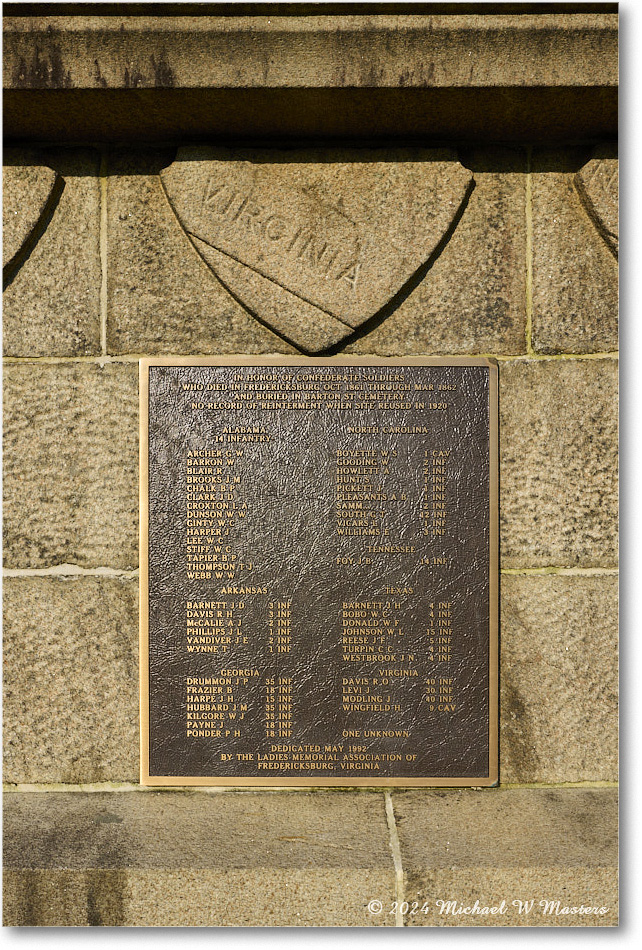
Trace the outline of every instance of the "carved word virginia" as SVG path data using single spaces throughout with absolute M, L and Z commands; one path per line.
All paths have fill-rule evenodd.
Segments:
M 281 252 L 311 268 L 323 278 L 346 281 L 350 288 L 355 292 L 361 265 L 353 256 L 331 242 L 323 235 L 323 222 L 317 226 L 321 234 L 305 226 L 295 226 L 284 217 L 264 208 L 251 193 L 244 193 L 212 177 L 206 184 L 204 206 L 209 212 L 231 224 L 235 224 L 239 230 L 247 230 L 256 238 L 268 242 Z

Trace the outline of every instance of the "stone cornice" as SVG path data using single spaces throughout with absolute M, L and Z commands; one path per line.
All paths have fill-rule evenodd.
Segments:
M 612 14 L 421 16 L 403 15 L 275 17 L 247 16 L 123 17 L 83 16 L 7 17 L 4 22 L 4 87 L 10 89 L 245 88 L 307 88 L 330 89 L 354 88 L 607 87 L 617 86 L 617 16 Z
M 174 141 L 215 136 L 252 139 L 351 138 L 356 140 L 386 137 L 505 141 L 582 140 L 616 134 L 618 73 L 617 14 L 600 12 L 501 14 L 241 16 L 9 16 L 4 19 L 5 134 L 13 140 L 116 141 Z

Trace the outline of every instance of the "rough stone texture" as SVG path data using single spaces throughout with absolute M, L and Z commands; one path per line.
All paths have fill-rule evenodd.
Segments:
M 107 349 L 112 354 L 137 353 L 156 354 L 293 352 L 293 348 L 255 320 L 226 290 L 199 257 L 181 228 L 165 196 L 158 175 L 163 166 L 172 162 L 173 151 L 146 150 L 117 152 L 110 154 L 108 168 L 108 300 Z
M 115 780 L 136 780 L 138 773 L 138 714 L 137 581 L 121 577 L 4 577 L 4 780 L 13 783 L 51 782 L 74 783 Z
M 470 867 L 502 868 L 553 867 L 575 868 L 611 866 L 617 862 L 617 793 L 615 789 L 519 789 L 407 790 L 394 792 L 393 802 L 403 866 L 409 874 L 417 867 L 449 868 Z
M 125 569 L 137 566 L 138 493 L 137 488 L 138 444 L 137 364 L 107 364 L 103 367 L 81 363 L 53 364 L 26 363 L 4 365 L 4 427 L 5 491 L 4 496 L 5 566 L 9 568 L 38 568 L 67 563 L 84 567 L 109 566 Z
M 617 134 L 618 13 L 490 14 L 375 15 L 282 16 L 283 9 L 260 16 L 90 16 L 4 17 L 4 131 L 15 140 L 119 143 L 278 142 L 282 145 L 317 140 L 387 144 L 390 136 L 414 142 L 544 142 L 595 141 Z
M 411 906 L 405 920 L 405 926 L 505 927 L 613 927 L 618 925 L 618 867 L 614 865 L 609 867 L 578 867 L 568 868 L 550 867 L 494 869 L 473 867 L 427 869 L 408 873 L 406 883 L 406 898 Z M 470 913 L 476 906 L 500 909 L 501 913 Z M 453 913 L 437 901 L 455 901 L 460 913 Z M 564 908 L 582 907 L 592 909 L 587 913 L 565 913 Z M 529 911 L 523 908 L 520 915 L 519 902 L 534 901 Z M 554 904 L 557 900 L 559 905 L 557 914 Z M 553 902 L 553 906 L 547 909 L 547 902 Z M 461 908 L 470 908 L 468 915 Z
M 5 925 L 241 925 L 392 925 L 395 875 L 382 794 L 370 792 L 198 792 L 51 793 L 47 794 L 9 793 L 5 796 Z M 608 906 L 607 916 L 575 918 L 578 925 L 613 925 L 617 919 L 617 796 L 613 789 L 414 791 L 392 793 L 404 875 L 405 900 L 429 904 L 429 914 L 406 915 L 405 925 L 453 923 L 437 914 L 434 902 L 441 897 L 466 903 L 535 898 Z M 511 907 L 511 918 L 495 921 L 520 925 L 569 924 L 567 917 L 543 917 L 539 909 L 521 919 Z M 366 906 L 373 898 L 382 902 L 381 915 L 369 913 Z
M 99 153 L 85 149 L 51 150 L 41 152 L 41 161 L 45 161 L 60 175 L 62 190 L 57 186 L 47 202 L 37 201 L 29 218 L 38 217 L 38 240 L 24 260 L 20 256 L 10 272 L 3 299 L 4 352 L 6 356 L 80 356 L 100 353 L 100 289 L 101 285 Z M 11 162 L 19 162 L 22 155 L 25 169 L 33 160 L 33 153 L 11 150 Z
M 533 248 L 533 307 L 532 338 L 534 350 L 543 353 L 576 353 L 609 352 L 617 349 L 618 287 L 617 262 L 612 239 L 603 227 L 599 229 L 587 210 L 588 191 L 577 187 L 588 180 L 591 194 L 605 218 L 605 227 L 613 228 L 617 211 L 612 198 L 607 198 L 607 187 L 596 190 L 602 177 L 588 179 L 596 167 L 592 159 L 583 173 L 582 167 L 589 155 L 542 152 L 533 157 L 532 192 Z M 612 172 L 611 161 L 604 171 Z
M 299 347 L 314 351 L 335 343 L 381 310 L 426 263 L 453 224 L 473 178 L 449 150 L 376 151 L 360 150 L 283 152 L 276 150 L 234 150 L 218 148 L 181 148 L 171 166 L 161 172 L 161 181 L 179 221 L 204 257 L 229 288 L 265 322 Z M 318 310 L 323 322 L 322 333 L 314 332 Z
M 212 868 L 239 869 L 268 867 L 279 868 L 392 868 L 383 794 L 375 792 L 296 791 L 140 790 L 126 792 L 52 793 L 9 793 L 6 805 L 7 837 L 4 856 L 7 868 L 33 868 L 60 867 L 74 870 L 123 866 L 148 869 Z M 61 831 L 54 839 L 30 832 L 34 827 L 43 830 L 48 823 Z
M 615 567 L 617 561 L 617 360 L 540 360 L 500 364 L 500 530 L 503 568 L 556 566 Z
M 344 926 L 391 925 L 395 917 L 374 918 L 365 907 L 373 897 L 390 907 L 395 891 L 395 873 L 389 846 L 383 794 L 368 793 L 187 793 L 175 792 L 7 794 L 5 800 L 5 924 L 159 926 L 206 925 Z M 52 893 L 51 880 L 59 885 Z
M 618 578 L 613 576 L 502 576 L 500 761 L 502 782 L 515 783 L 542 782 L 617 781 L 617 688 L 617 608 Z
M 275 330 L 286 344 L 296 344 L 297 349 L 307 353 L 319 353 L 350 333 L 350 328 L 333 317 L 299 297 L 294 296 L 287 290 L 231 257 L 216 250 L 192 235 L 191 240 L 204 262 L 210 266 L 222 284 L 235 299 L 242 300 L 247 311 Z
M 525 155 L 517 151 L 497 149 L 491 151 L 461 152 L 461 161 L 473 170 L 475 186 L 456 228 L 430 268 L 417 285 L 402 296 L 396 309 L 382 322 L 376 320 L 365 328 L 371 332 L 346 347 L 346 352 L 355 354 L 402 355 L 433 353 L 488 353 L 519 354 L 525 352 Z
M 174 871 L 137 869 L 81 871 L 64 870 L 4 871 L 4 926 L 244 927 L 342 927 L 393 926 L 394 916 L 372 916 L 365 908 L 372 894 L 389 908 L 394 900 L 394 872 L 388 869 L 372 870 L 357 868 L 319 868 L 312 865 L 306 868 L 276 868 L 269 866 L 241 870 L 180 868 Z
M 403 866 L 406 877 L 405 900 L 428 905 L 428 914 L 407 915 L 409 925 L 570 925 L 566 916 L 545 916 L 537 905 L 529 916 L 520 917 L 511 901 L 536 899 L 559 900 L 562 905 L 608 906 L 608 915 L 573 917 L 573 925 L 613 925 L 617 923 L 617 792 L 613 789 L 494 789 L 395 792 L 393 799 Z M 477 898 L 481 904 L 498 905 L 503 898 L 509 906 L 508 913 L 488 920 L 483 917 L 444 917 L 435 903 L 438 899 L 455 900 L 470 907 Z
M 4 86 L 18 89 L 211 88 L 286 87 L 469 87 L 616 86 L 618 81 L 617 14 L 450 15 L 275 16 L 272 11 L 267 16 L 57 16 L 5 17 Z
M 37 155 L 32 155 L 22 150 L 8 149 L 3 154 L 3 207 L 2 211 L 3 233 L 3 269 L 12 263 L 31 235 L 47 208 L 59 176 L 54 170 L 40 163 Z
M 617 149 L 613 144 L 594 148 L 591 158 L 575 176 L 575 184 L 587 212 L 610 249 L 617 255 L 619 242 L 618 204 L 619 192 L 619 179 Z

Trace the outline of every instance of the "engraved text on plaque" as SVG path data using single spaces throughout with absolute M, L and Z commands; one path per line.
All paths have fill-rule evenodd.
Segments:
M 142 452 L 141 457 L 141 635 L 142 781 L 148 784 L 392 785 L 490 785 L 497 780 L 497 578 L 496 367 L 487 360 L 358 360 L 283 358 L 222 360 L 145 359 L 141 365 Z

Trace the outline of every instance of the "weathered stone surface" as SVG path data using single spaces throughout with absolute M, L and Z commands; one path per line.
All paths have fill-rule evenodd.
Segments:
M 4 577 L 4 781 L 16 783 L 66 782 L 73 783 L 113 780 L 135 780 L 138 774 L 138 711 L 137 580 L 109 577 Z
M 363 150 L 281 152 L 274 150 L 233 150 L 218 148 L 181 148 L 171 166 L 161 171 L 161 180 L 178 220 L 203 256 L 231 290 L 265 321 L 301 348 L 317 350 L 341 339 L 381 310 L 431 256 L 456 218 L 471 182 L 471 175 L 449 150 L 386 152 Z M 320 309 L 324 332 L 310 341 L 307 326 L 315 324 L 314 311 Z
M 5 795 L 5 924 L 10 925 L 338 925 L 390 925 L 394 922 L 395 876 L 382 794 L 367 792 L 199 792 L 158 792 L 9 794 Z M 599 918 L 582 916 L 574 921 L 580 925 L 613 925 L 617 919 L 617 797 L 614 789 L 496 790 L 412 790 L 392 793 L 404 871 L 404 899 L 428 905 L 428 913 L 406 914 L 405 924 L 471 924 L 471 919 L 444 919 L 436 905 L 437 899 L 457 900 L 465 904 L 546 898 L 570 905 L 582 903 L 608 907 L 608 913 Z M 495 924 L 568 925 L 567 916 L 545 916 L 539 906 L 521 919 L 513 907 Z M 382 914 L 367 911 L 369 900 L 381 900 Z
M 54 170 L 42 164 L 37 155 L 20 150 L 6 149 L 3 155 L 3 249 L 3 271 L 14 263 L 19 253 L 33 233 L 36 226 L 47 210 L 59 176 Z
M 66 793 L 10 793 L 7 803 L 7 840 L 4 859 L 8 868 L 62 868 L 76 869 L 113 867 L 116 851 L 123 866 L 148 869 L 213 868 L 237 869 L 271 867 L 276 868 L 392 868 L 383 794 L 375 792 L 303 791 L 239 791 L 171 790 L 157 791 L 141 789 L 129 792 Z M 29 833 L 30 828 L 44 829 L 48 825 L 61 831 L 53 837 Z M 105 846 L 110 842 L 114 851 L 110 854 Z
M 617 134 L 618 13 L 579 12 L 546 14 L 462 13 L 409 15 L 369 13 L 365 15 L 285 16 L 274 8 L 264 15 L 180 16 L 6 16 L 4 22 L 4 134 L 18 140 L 121 143 L 146 141 L 161 143 L 259 141 L 293 144 L 313 140 L 385 143 L 388 136 L 414 142 L 467 142 L 596 141 Z
M 107 364 L 103 367 L 84 363 L 50 364 L 28 363 L 4 365 L 4 490 L 5 566 L 11 568 L 36 568 L 67 563 L 85 567 L 110 566 L 125 569 L 137 566 L 138 493 L 137 488 L 138 448 L 137 364 Z
M 617 149 L 613 144 L 594 148 L 591 158 L 575 176 L 575 185 L 586 209 L 601 235 L 611 250 L 617 255 L 619 240 L 618 213 L 619 183 Z
M 406 916 L 408 925 L 490 925 L 555 926 L 571 924 L 566 915 L 544 915 L 539 900 L 560 900 L 560 905 L 608 906 L 606 915 L 572 916 L 574 926 L 613 925 L 617 923 L 617 794 L 615 789 L 492 789 L 395 792 L 393 802 L 406 881 L 405 900 L 427 906 L 427 912 Z M 489 919 L 480 915 L 451 916 L 440 912 L 437 900 L 455 900 L 462 905 L 499 905 L 504 898 L 508 913 Z M 530 915 L 520 916 L 511 901 L 535 899 L 535 906 Z
M 42 195 L 31 208 L 30 221 L 38 215 L 38 239 L 26 255 L 19 251 L 8 269 L 8 283 L 3 296 L 4 352 L 6 356 L 76 356 L 100 353 L 100 299 L 101 273 L 99 236 L 100 221 L 99 156 L 95 151 L 83 149 L 43 150 L 41 160 L 52 166 L 51 176 L 60 176 L 47 200 L 42 201 Z M 32 153 L 12 149 L 11 156 L 15 176 L 22 160 L 21 176 L 29 174 L 33 157 Z M 8 211 L 11 211 L 11 191 L 9 191 Z
M 127 151 L 111 153 L 108 165 L 108 300 L 107 351 L 114 354 L 135 353 L 160 354 L 293 352 L 293 347 L 256 321 L 226 290 L 199 257 L 181 228 L 166 199 L 158 175 L 163 165 L 172 161 L 173 151 L 147 150 L 143 152 Z
M 613 927 L 618 925 L 619 904 L 618 895 L 618 869 L 616 865 L 608 867 L 578 867 L 568 868 L 550 867 L 491 869 L 483 867 L 441 868 L 426 871 L 410 872 L 407 876 L 407 899 L 412 909 L 415 901 L 419 909 L 406 916 L 405 926 L 504 927 Z M 520 911 L 519 901 L 533 903 Z M 448 908 L 451 901 L 457 902 L 454 909 Z M 496 909 L 494 915 L 484 908 Z
M 376 15 L 276 16 L 272 13 L 262 16 L 55 16 L 5 17 L 4 86 L 17 89 L 217 88 L 342 87 L 468 87 L 617 86 L 618 79 L 617 14 L 479 15 Z
M 613 789 L 496 789 L 407 790 L 394 792 L 393 801 L 403 866 L 410 874 L 415 867 L 436 868 L 483 867 L 492 868 L 561 867 L 569 868 L 611 866 L 617 862 L 617 791 Z
M 617 669 L 617 607 L 618 579 L 613 576 L 503 576 L 501 584 L 502 601 L 500 753 L 501 782 L 515 783 L 542 782 L 617 781 L 618 674 Z
M 576 353 L 609 352 L 618 349 L 618 273 L 616 257 L 607 242 L 614 242 L 605 229 L 615 226 L 612 199 L 607 199 L 607 188 L 595 189 L 602 180 L 602 170 L 595 179 L 595 159 L 581 169 L 586 156 L 541 152 L 534 155 L 532 183 L 533 257 L 533 307 L 532 338 L 534 350 L 543 353 Z M 587 181 L 605 223 L 600 231 L 596 226 L 596 211 L 591 219 L 587 210 L 588 191 L 584 200 L 576 185 Z M 611 175 L 611 159 L 603 174 Z
M 88 924 L 158 926 L 263 926 L 344 926 L 391 925 L 395 917 L 369 915 L 366 904 L 375 897 L 389 907 L 395 895 L 395 872 L 389 847 L 383 795 L 371 793 L 219 793 L 171 791 L 96 794 L 7 794 L 5 801 L 5 923 L 55 925 Z M 48 881 L 59 883 L 54 895 Z
M 615 567 L 617 560 L 617 360 L 544 360 L 522 361 L 500 364 L 500 530 L 503 568 L 550 566 Z
M 488 353 L 519 354 L 525 352 L 525 186 L 524 179 L 525 157 L 521 152 L 497 149 L 472 153 L 463 151 L 460 158 L 474 173 L 475 186 L 456 228 L 439 254 L 415 287 L 402 297 L 397 307 L 383 322 L 373 321 L 368 333 L 346 347 L 346 352 L 358 354 L 405 355 L 432 353 Z
M 174 871 L 137 869 L 74 871 L 62 869 L 47 870 L 3 871 L 3 918 L 5 926 L 230 927 L 345 927 L 392 926 L 395 917 L 369 914 L 365 907 L 373 894 L 389 909 L 394 899 L 394 872 L 386 869 L 372 870 L 357 868 L 319 868 L 311 864 L 308 868 L 276 868 L 269 866 L 239 870 L 180 868 Z
M 203 259 L 212 269 L 221 283 L 235 299 L 241 300 L 248 311 L 277 332 L 283 340 L 296 344 L 296 348 L 307 353 L 317 353 L 331 346 L 344 337 L 351 329 L 328 314 L 229 256 L 218 251 L 196 238 L 191 237 L 194 246 Z

